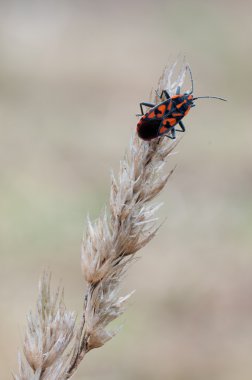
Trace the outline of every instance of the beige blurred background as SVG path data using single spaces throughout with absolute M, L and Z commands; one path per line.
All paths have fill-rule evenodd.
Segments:
M 38 279 L 44 268 L 52 269 L 55 285 L 62 279 L 65 289 L 67 307 L 80 312 L 84 284 L 80 273 L 79 256 L 81 239 L 87 213 L 94 219 L 98 216 L 108 198 L 110 168 L 116 170 L 135 128 L 139 101 L 147 100 L 165 65 L 174 61 L 179 54 L 185 55 L 192 68 L 196 95 L 214 95 L 228 98 L 228 103 L 202 99 L 185 119 L 187 130 L 169 167 L 178 166 L 161 199 L 165 204 L 159 216 L 168 218 L 157 236 L 141 253 L 142 257 L 131 269 L 125 281 L 124 291 L 136 289 L 127 312 L 120 322 L 125 326 L 117 337 L 102 348 L 87 355 L 75 379 L 100 380 L 135 379 L 156 380 L 247 380 L 252 378 L 252 198 L 252 145 L 251 79 L 252 73 L 251 15 L 252 3 L 248 1 L 115 1 L 0 1 L 0 24 L 0 241 L 1 255 L 0 278 L 0 380 L 10 379 L 12 370 L 16 370 L 16 353 L 21 344 L 26 314 L 35 304 Z

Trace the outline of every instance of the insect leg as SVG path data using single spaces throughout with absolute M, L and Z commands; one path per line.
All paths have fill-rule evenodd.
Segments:
M 174 127 L 171 129 L 170 130 L 170 134 L 166 134 L 165 136 L 173 140 L 176 139 L 176 131 Z
M 149 107 L 151 108 L 155 106 L 155 104 L 145 102 L 142 102 L 138 105 L 140 105 L 141 113 L 142 114 L 138 114 L 135 116 L 140 116 L 144 115 L 143 106 Z
M 170 96 L 166 90 L 163 90 L 160 97 L 161 100 L 164 93 L 166 97 L 166 99 L 168 99 L 170 98 Z
M 178 123 L 181 128 L 182 129 L 176 129 L 176 131 L 183 132 L 185 132 L 185 127 L 183 123 L 181 122 L 183 121 L 179 121 L 179 123 Z

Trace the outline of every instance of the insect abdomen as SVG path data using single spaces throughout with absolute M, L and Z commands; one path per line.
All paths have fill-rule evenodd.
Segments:
M 144 140 L 150 140 L 154 138 L 158 137 L 158 135 L 160 124 L 160 120 L 151 119 L 147 119 L 147 118 L 143 120 L 142 120 L 138 123 L 137 130 L 139 137 L 143 139 Z

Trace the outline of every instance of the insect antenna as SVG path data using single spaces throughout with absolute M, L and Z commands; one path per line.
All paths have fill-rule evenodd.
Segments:
M 205 98 L 211 98 L 218 99 L 224 101 L 228 101 L 226 99 L 214 96 L 201 96 L 199 97 L 193 98 L 192 100 L 200 99 Z

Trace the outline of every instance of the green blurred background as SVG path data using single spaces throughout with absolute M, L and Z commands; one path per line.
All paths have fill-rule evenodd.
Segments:
M 116 171 L 136 125 L 139 101 L 148 100 L 151 88 L 155 86 L 164 66 L 175 60 L 179 54 L 185 55 L 192 68 L 196 95 L 214 95 L 229 98 L 227 103 L 210 100 L 197 101 L 197 105 L 186 118 L 187 132 L 177 148 L 178 154 L 172 158 L 170 168 L 177 164 L 176 171 L 160 198 L 165 204 L 159 216 L 168 218 L 158 235 L 141 253 L 143 257 L 130 269 L 123 291 L 137 290 L 121 323 L 125 326 L 117 337 L 103 347 L 87 355 L 75 379 L 100 380 L 135 379 L 154 380 L 247 380 L 252 378 L 252 255 L 251 250 L 252 202 L 251 198 L 252 176 L 251 82 L 252 70 L 251 17 L 252 3 L 247 1 L 111 1 L 22 1 L 0 1 L 0 168 L 0 243 L 1 247 L 0 288 L 0 379 L 11 379 L 10 371 L 16 369 L 16 352 L 21 343 L 25 325 L 25 315 L 35 304 L 38 279 L 44 268 L 51 268 L 55 284 L 61 279 L 65 287 L 66 303 L 70 309 L 81 311 L 84 283 L 80 271 L 80 245 L 87 212 L 93 220 L 98 216 L 108 198 L 110 168 Z

